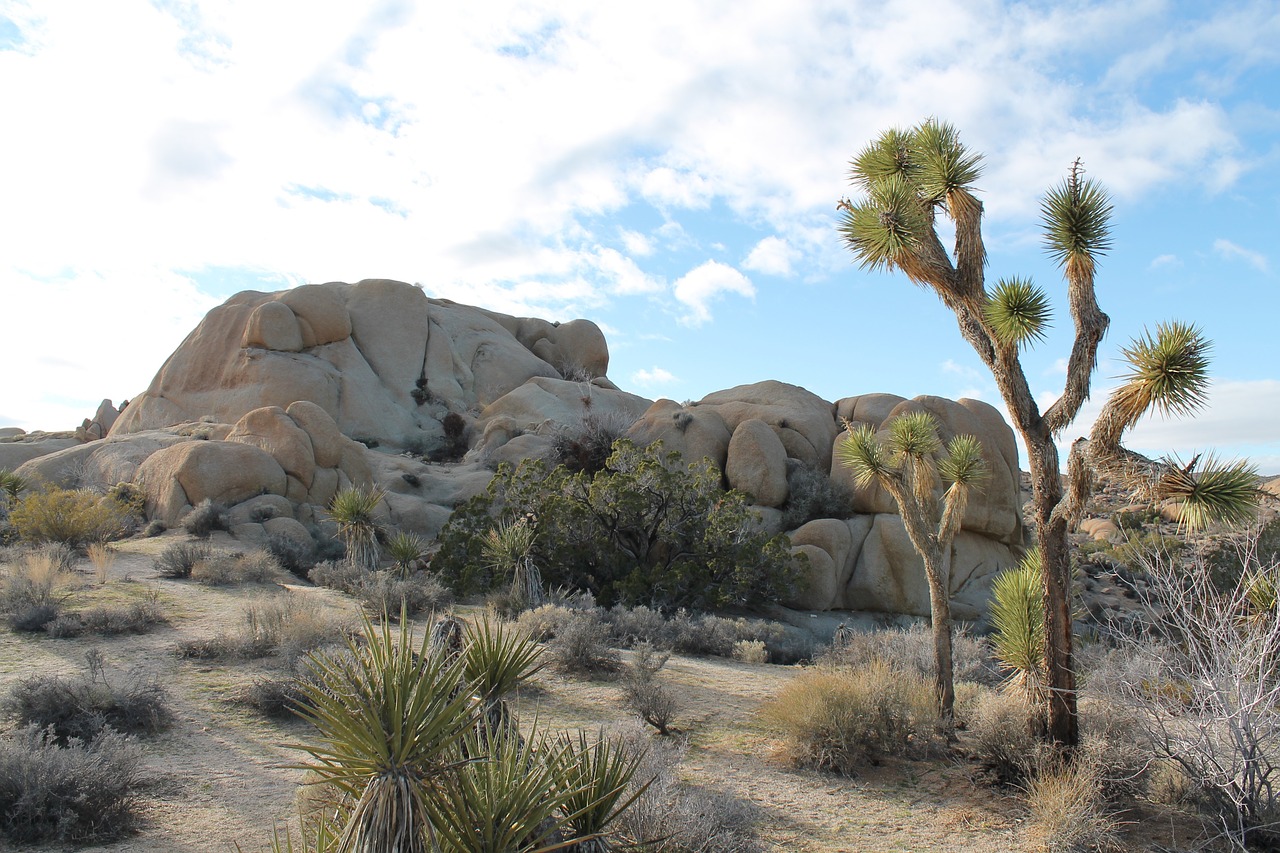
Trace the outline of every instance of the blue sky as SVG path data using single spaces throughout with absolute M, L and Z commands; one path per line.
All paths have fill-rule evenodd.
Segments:
M 1280 279 L 1280 12 L 1274 2 L 795 2 L 335 3 L 178 0 L 44 3 L 0 0 L 0 195 L 0 288 L 10 361 L 0 396 L 0 424 L 55 430 L 74 426 L 104 398 L 134 397 L 205 311 L 238 290 L 383 276 L 421 283 L 429 294 L 527 316 L 594 319 L 608 334 L 615 383 L 651 398 L 697 399 L 711 391 L 770 378 L 802 385 L 829 400 L 873 391 L 999 398 L 938 300 L 901 277 L 857 269 L 835 232 L 835 201 L 847 192 L 848 159 L 881 130 L 935 116 L 958 126 L 967 144 L 983 153 L 989 276 L 1030 275 L 1062 304 L 1060 277 L 1039 246 L 1038 200 L 1076 158 L 1115 195 L 1115 246 L 1099 269 L 1099 301 L 1112 318 L 1091 410 L 1123 368 L 1114 360 L 1128 339 L 1164 319 L 1192 320 L 1216 341 L 1214 399 L 1198 420 L 1144 423 L 1130 444 L 1147 452 L 1217 450 L 1280 473 Z M 1025 359 L 1034 390 L 1048 402 L 1060 389 L 1070 321 L 1061 309 L 1049 338 Z

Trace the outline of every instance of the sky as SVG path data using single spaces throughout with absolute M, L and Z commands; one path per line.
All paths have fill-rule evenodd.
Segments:
M 805 387 L 829 401 L 870 392 L 974 397 L 1000 405 L 994 384 L 936 297 L 897 274 L 859 269 L 838 235 L 836 201 L 849 194 L 849 160 L 882 131 L 934 117 L 957 126 L 966 145 L 982 154 L 988 279 L 1028 275 L 1054 298 L 1054 328 L 1023 360 L 1034 391 L 1046 406 L 1060 393 L 1072 334 L 1060 273 L 1042 249 L 1038 204 L 1076 158 L 1114 197 L 1113 247 L 1098 267 L 1098 301 L 1112 319 L 1089 404 L 1062 441 L 1082 435 L 1124 369 L 1119 350 L 1143 330 L 1173 319 L 1197 323 L 1215 343 L 1211 402 L 1196 419 L 1144 421 L 1127 443 L 1142 452 L 1250 458 L 1264 473 L 1280 473 L 1280 9 L 1273 0 L 1206 2 L 924 2 L 713 0 L 486 2 L 183 0 L 0 0 L 0 314 L 8 358 L 0 379 L 0 427 L 72 429 L 104 399 L 135 397 L 206 311 L 240 290 L 276 290 L 310 282 L 392 278 L 420 284 L 427 294 L 522 316 L 595 320 L 609 339 L 612 381 L 647 398 L 698 399 L 713 391 L 773 378 Z

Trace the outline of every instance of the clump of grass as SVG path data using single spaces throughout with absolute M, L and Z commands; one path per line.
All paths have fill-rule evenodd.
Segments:
M 90 742 L 74 740 L 62 746 L 50 730 L 32 724 L 0 737 L 0 835 L 18 844 L 55 840 L 69 842 L 119 837 L 133 826 L 135 795 L 140 783 L 141 751 L 132 739 L 115 731 L 104 731 Z
M 87 670 L 76 678 L 39 674 L 22 679 L 11 688 L 3 703 L 4 711 L 20 725 L 48 731 L 51 738 L 63 745 L 74 739 L 83 742 L 91 741 L 107 728 L 130 734 L 159 732 L 169 724 L 171 716 L 165 693 L 155 679 L 137 669 L 127 675 L 121 685 L 112 684 L 105 675 L 102 656 L 95 649 L 86 654 Z
M 239 632 L 183 641 L 176 650 L 179 657 L 199 659 L 247 659 L 271 656 L 278 656 L 287 667 L 292 667 L 301 656 L 321 647 L 341 642 L 349 632 L 343 623 L 329 615 L 320 604 L 295 593 L 285 593 L 265 602 L 254 604 L 246 608 Z
M 57 547 L 48 547 L 27 552 L 0 577 L 0 612 L 6 613 L 11 629 L 17 631 L 39 631 L 59 617 L 62 606 L 70 596 L 72 577 L 66 567 L 65 553 Z
M 837 645 L 829 647 L 819 658 L 821 664 L 857 669 L 876 659 L 889 660 L 924 677 L 934 678 L 934 648 L 931 627 L 922 623 L 903 628 L 892 628 L 870 631 L 849 630 Z M 974 636 L 964 629 L 954 629 L 953 634 L 953 669 L 956 682 L 968 681 L 991 686 L 1001 683 L 1003 679 L 986 640 Z
M 95 579 L 99 585 L 104 585 L 107 581 L 110 571 L 114 564 L 117 556 L 115 551 L 104 543 L 93 543 L 88 546 L 87 551 L 88 557 L 94 569 Z
M 155 560 L 154 565 L 161 577 L 172 579 L 189 579 L 196 564 L 209 558 L 213 553 L 212 548 L 205 542 L 178 542 L 167 546 Z
M 1069 763 L 1046 764 L 1028 784 L 1027 800 L 1034 828 L 1049 851 L 1118 850 L 1119 824 L 1101 796 L 1098 766 L 1090 761 L 1078 759 Z
M 435 575 L 427 572 L 415 572 L 407 576 L 399 576 L 392 572 L 367 570 L 346 562 L 327 561 L 314 566 L 309 575 L 310 580 L 317 585 L 338 590 L 359 600 L 365 609 L 373 614 L 387 614 L 394 617 L 403 610 L 409 615 L 425 612 L 443 610 L 453 603 L 453 593 Z
M 764 709 L 764 717 L 785 735 L 794 763 L 849 774 L 859 765 L 876 761 L 880 756 L 923 757 L 944 748 L 948 732 L 945 722 L 940 716 L 931 680 L 879 658 L 860 668 L 815 667 L 792 679 Z

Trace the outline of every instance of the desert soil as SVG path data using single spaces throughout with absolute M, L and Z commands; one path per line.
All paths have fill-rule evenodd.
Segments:
M 86 651 L 96 646 L 106 658 L 109 679 L 122 678 L 135 666 L 154 674 L 167 691 L 176 717 L 170 730 L 144 740 L 148 783 L 142 793 L 139 832 L 114 843 L 79 848 L 86 851 L 191 853 L 218 850 L 259 850 L 269 843 L 272 829 L 296 817 L 295 798 L 303 773 L 287 767 L 301 756 L 281 744 L 306 738 L 309 730 L 300 722 L 276 722 L 230 700 L 253 679 L 279 673 L 279 665 L 269 660 L 233 663 L 181 660 L 173 653 L 180 640 L 235 632 L 249 603 L 281 592 L 273 585 L 215 587 L 157 577 L 152 558 L 185 533 L 116 543 L 119 555 L 104 586 L 96 583 L 87 560 L 80 565 L 82 584 L 68 604 L 71 609 L 158 593 L 170 622 L 146 635 L 62 639 L 0 631 L 0 693 L 30 673 L 82 673 Z M 782 758 L 782 740 L 761 721 L 758 709 L 798 672 L 798 668 L 675 656 L 661 672 L 684 709 L 677 722 L 687 743 L 681 778 L 730 792 L 758 806 L 760 835 L 766 849 L 776 851 L 938 851 L 974 853 L 1041 850 L 1023 803 L 1014 793 L 992 789 L 978 765 L 960 756 L 945 761 L 892 761 L 850 777 L 790 768 Z M 628 721 L 619 686 L 612 682 L 572 680 L 544 672 L 521 702 L 521 716 L 534 714 L 552 729 L 596 728 Z M 1178 842 L 1193 831 L 1185 820 L 1134 815 L 1128 838 L 1133 850 L 1189 849 Z M 346 596 L 300 583 L 288 586 L 289 594 L 309 596 L 354 619 L 356 607 Z M 236 550 L 234 539 L 214 538 L 214 546 Z

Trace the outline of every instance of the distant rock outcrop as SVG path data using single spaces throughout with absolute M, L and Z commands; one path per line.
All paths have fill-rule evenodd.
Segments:
M 958 618 L 980 618 L 996 571 L 1014 564 L 1022 543 L 1017 452 L 1012 433 L 996 409 L 977 401 L 867 394 L 830 403 L 797 386 L 769 380 L 711 393 L 698 402 L 653 401 L 622 391 L 607 378 L 609 351 L 599 327 L 583 319 L 561 324 L 510 316 L 428 297 L 419 289 L 401 282 L 374 280 L 298 287 L 281 293 L 242 292 L 209 313 L 162 366 L 149 388 L 117 413 L 107 400 L 71 439 L 0 435 L 0 463 L 35 481 L 91 488 L 132 481 L 145 488 L 148 515 L 172 525 L 203 498 L 228 503 L 235 535 L 254 542 L 271 533 L 298 537 L 325 525 L 324 506 L 345 485 L 377 485 L 387 495 L 379 511 L 385 524 L 435 537 L 457 505 L 485 489 L 498 463 L 548 455 L 585 435 L 626 436 L 643 445 L 660 440 L 691 462 L 707 458 L 721 470 L 725 484 L 751 496 L 765 529 L 780 531 L 790 518 L 793 552 L 808 582 L 788 605 L 806 610 L 853 609 L 928 615 L 929 605 L 922 564 L 911 547 L 891 498 L 877 489 L 854 490 L 852 503 L 833 502 L 831 482 L 853 484 L 833 454 L 846 419 L 878 428 L 904 411 L 923 409 L 937 417 L 944 439 L 965 432 L 981 439 L 991 476 L 970 502 L 952 556 L 953 611 Z M 826 502 L 810 500 L 826 482 Z

